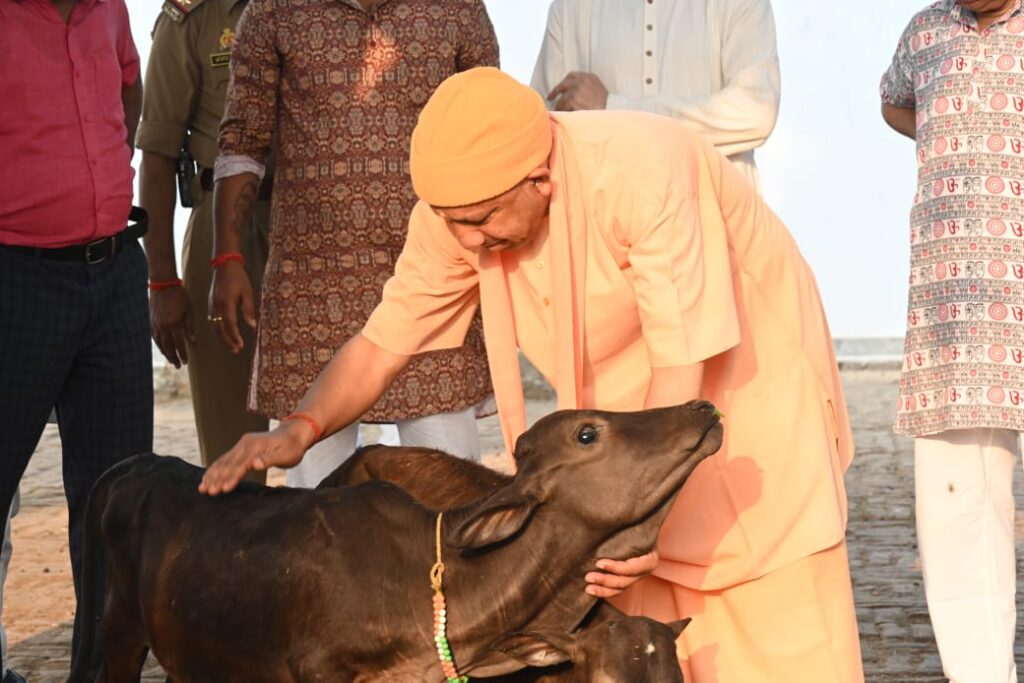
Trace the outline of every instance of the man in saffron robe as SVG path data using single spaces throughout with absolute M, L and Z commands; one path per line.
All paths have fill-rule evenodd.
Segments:
M 406 245 L 380 304 L 360 333 L 341 349 L 296 409 L 310 419 L 292 421 L 265 435 L 248 435 L 206 474 L 201 490 L 212 495 L 231 490 L 248 469 L 296 463 L 319 430 L 329 434 L 359 417 L 413 353 L 459 345 L 479 304 L 506 447 L 526 428 L 517 346 L 555 386 L 560 408 L 636 410 L 707 398 L 727 415 L 723 449 L 698 467 L 677 500 L 658 541 L 660 561 L 650 576 L 634 577 L 645 558 L 612 563 L 586 575 L 589 593 L 610 597 L 623 610 L 663 620 L 694 617 L 678 641 L 678 656 L 688 683 L 863 681 L 845 542 L 846 501 L 842 475 L 852 456 L 852 439 L 830 337 L 814 278 L 788 232 L 751 186 L 713 147 L 668 118 L 637 112 L 547 113 L 538 95 L 497 70 L 483 68 L 453 76 L 440 86 L 423 111 L 412 139 L 410 170 L 420 201 L 411 215 Z

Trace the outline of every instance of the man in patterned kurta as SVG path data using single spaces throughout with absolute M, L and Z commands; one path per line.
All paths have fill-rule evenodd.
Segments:
M 916 14 L 901 37 L 893 62 L 881 83 L 884 119 L 898 132 L 917 140 L 918 186 L 912 211 L 910 297 L 904 361 L 895 432 L 915 437 L 917 529 L 929 610 L 946 676 L 955 682 L 1016 683 L 1013 649 L 1015 618 L 1014 502 L 1012 484 L 1019 433 L 1024 427 L 1024 134 L 1024 15 L 1020 0 L 942 0 Z
M 476 66 L 498 64 L 497 42 L 482 0 L 311 0 L 293 3 L 252 0 L 240 21 L 232 58 L 232 74 L 216 167 L 217 255 L 237 251 L 235 226 L 244 218 L 275 132 L 279 139 L 272 212 L 271 248 L 263 292 L 250 407 L 275 419 L 286 417 L 338 347 L 360 330 L 377 303 L 404 243 L 407 218 L 416 200 L 408 175 L 408 142 L 420 110 L 436 86 L 453 73 Z M 402 444 L 436 447 L 459 455 L 478 456 L 479 444 L 475 422 L 477 407 L 492 394 L 480 328 L 477 323 L 461 348 L 420 355 L 363 419 L 370 422 L 398 422 Z M 244 270 L 231 260 L 217 270 L 211 295 L 213 316 L 228 347 L 241 348 L 234 314 L 241 302 L 244 315 L 252 294 Z M 289 484 L 313 486 L 354 450 L 357 425 L 320 443 L 311 460 L 312 470 L 289 472 Z

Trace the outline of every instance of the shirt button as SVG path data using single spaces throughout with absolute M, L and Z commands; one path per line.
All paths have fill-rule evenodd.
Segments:
M 645 52 L 646 56 L 650 57 L 653 55 L 653 51 L 649 50 L 648 50 Z
M 543 260 L 539 260 L 536 265 L 538 269 L 542 269 L 544 266 L 545 265 Z
M 648 31 L 652 31 L 653 30 L 653 26 L 652 24 L 648 24 L 646 27 L 646 28 Z
M 546 306 L 550 305 L 550 300 L 548 297 L 544 297 L 542 300 L 543 304 Z
M 651 78 L 646 78 L 645 80 L 646 84 L 651 84 L 653 83 L 653 79 Z

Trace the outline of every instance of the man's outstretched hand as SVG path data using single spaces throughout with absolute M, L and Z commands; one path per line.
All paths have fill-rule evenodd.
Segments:
M 288 468 L 299 463 L 313 439 L 313 432 L 310 426 L 301 421 L 289 419 L 270 432 L 245 434 L 238 443 L 208 468 L 199 487 L 200 492 L 212 496 L 232 491 L 249 470 L 264 471 L 273 466 Z
M 588 572 L 585 577 L 587 594 L 602 598 L 614 597 L 618 595 L 642 578 L 651 574 L 658 565 L 659 559 L 657 551 L 652 552 L 622 561 L 603 559 L 597 561 L 597 571 Z

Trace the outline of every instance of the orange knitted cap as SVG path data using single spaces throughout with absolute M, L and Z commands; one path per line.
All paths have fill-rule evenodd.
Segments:
M 553 143 L 545 104 L 537 93 L 496 68 L 480 67 L 453 75 L 439 85 L 421 112 L 411 140 L 410 169 L 414 189 L 420 198 L 432 206 L 451 207 L 471 205 L 500 195 L 513 187 L 546 161 Z

